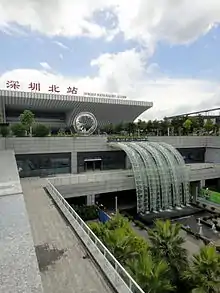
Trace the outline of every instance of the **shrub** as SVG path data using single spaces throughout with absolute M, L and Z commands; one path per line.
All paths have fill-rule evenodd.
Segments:
M 134 222 L 136 226 L 140 228 L 141 229 L 145 229 L 145 225 L 141 222 L 137 220 L 134 221 Z
M 129 221 L 133 221 L 133 217 L 129 215 L 128 214 L 128 219 Z
M 138 226 L 139 221 L 137 220 L 135 220 L 133 221 L 136 226 Z
M 20 123 L 15 123 L 17 124 L 13 124 L 11 127 L 11 129 L 14 135 L 18 137 L 24 137 L 26 132 L 26 129 L 24 125 Z
M 80 206 L 72 205 L 72 207 L 81 218 L 85 221 L 93 220 L 98 218 L 98 210 L 96 206 Z
M 4 126 L 6 125 L 0 127 L 0 133 L 2 136 L 3 137 L 7 137 L 8 136 L 10 131 L 8 127 L 9 126 Z
M 138 225 L 139 227 L 139 228 L 144 230 L 145 229 L 145 225 L 141 222 L 140 221 Z
M 42 124 L 38 124 L 34 127 L 33 131 L 33 135 L 37 137 L 44 137 L 49 135 L 49 128 L 46 126 Z

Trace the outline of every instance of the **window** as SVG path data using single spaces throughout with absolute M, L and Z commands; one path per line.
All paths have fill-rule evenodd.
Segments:
M 42 177 L 50 175 L 67 173 L 71 173 L 71 153 L 62 153 L 56 154 L 52 153 L 54 154 L 34 154 L 16 155 L 17 164 L 20 176 L 21 177 Z

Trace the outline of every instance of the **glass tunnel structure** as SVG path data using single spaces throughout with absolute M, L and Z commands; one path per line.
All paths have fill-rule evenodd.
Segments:
M 157 212 L 165 210 L 170 210 L 176 208 L 180 208 L 187 205 L 190 201 L 189 186 L 189 174 L 183 158 L 179 152 L 172 146 L 162 142 L 158 143 L 152 142 L 113 142 L 109 144 L 114 148 L 118 148 L 124 151 L 129 159 L 133 170 L 136 188 L 137 200 L 137 213 L 146 214 L 152 212 Z

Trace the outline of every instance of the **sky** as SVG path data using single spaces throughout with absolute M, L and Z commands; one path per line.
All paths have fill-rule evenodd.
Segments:
M 220 0 L 214 0 L 103 0 L 0 0 L 0 88 L 5 90 L 7 81 L 18 81 L 20 85 L 20 90 L 28 90 L 30 83 L 40 83 L 42 92 L 48 92 L 49 87 L 53 85 L 59 87 L 60 93 L 65 94 L 67 87 L 77 87 L 80 92 L 116 93 L 127 96 L 127 99 L 153 101 L 154 107 L 141 115 L 140 119 L 160 119 L 164 117 L 196 110 L 200 110 L 220 106 L 220 25 Z

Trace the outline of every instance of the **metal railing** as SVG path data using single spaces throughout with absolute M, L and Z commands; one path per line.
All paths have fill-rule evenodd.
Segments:
M 118 292 L 122 292 L 145 293 L 142 289 L 129 274 L 104 245 L 88 226 L 79 216 L 71 206 L 67 202 L 59 192 L 53 185 L 50 181 L 50 179 L 47 179 L 48 184 L 47 189 L 50 194 L 69 222 L 80 238 L 84 243 L 92 254 L 90 241 L 93 245 L 101 254 L 105 263 L 104 266 L 99 256 L 98 259 L 101 262 L 98 262 L 94 254 L 93 256 L 96 260 L 101 268 L 103 272 Z M 71 220 L 74 220 L 75 224 L 78 224 L 79 229 L 75 229 L 75 228 Z M 124 287 L 122 291 L 116 289 Z M 87 236 L 86 242 L 84 236 Z

